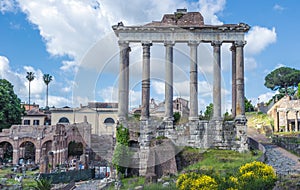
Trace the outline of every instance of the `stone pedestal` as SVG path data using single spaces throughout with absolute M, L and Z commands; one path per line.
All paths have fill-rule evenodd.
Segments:
M 235 122 L 236 131 L 236 135 L 237 151 L 242 152 L 248 151 L 247 135 L 247 124 L 246 126 L 247 121 L 246 117 L 241 115 L 240 115 L 236 117 Z

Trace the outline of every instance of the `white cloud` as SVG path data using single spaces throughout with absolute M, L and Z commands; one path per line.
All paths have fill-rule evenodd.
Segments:
M 245 37 L 247 42 L 247 45 L 245 46 L 245 50 L 247 54 L 252 54 L 252 55 L 260 53 L 262 51 L 269 45 L 276 42 L 277 35 L 274 26 L 271 30 L 267 28 L 258 26 L 254 26 L 248 33 Z
M 245 57 L 245 64 L 244 62 L 245 66 L 245 70 L 247 71 L 254 70 L 256 67 L 257 69 L 257 64 L 256 60 L 252 57 Z
M 14 0 L 1 0 L 0 3 L 0 11 L 3 15 L 6 12 L 15 12 L 17 8 L 16 1 Z
M 287 67 L 285 66 L 287 65 L 283 64 L 280 63 L 276 65 L 274 69 L 277 69 L 281 67 Z
M 216 14 L 220 12 L 225 8 L 226 0 L 199 0 L 199 3 L 200 11 L 204 18 L 204 23 L 207 24 L 211 24 L 218 25 L 223 24 L 218 18 Z
M 256 98 L 250 98 L 251 101 L 253 105 L 256 105 L 258 103 L 263 103 L 261 102 L 266 103 L 274 96 L 274 95 L 278 93 L 279 92 L 266 92 L 268 93 L 261 94 Z
M 101 98 L 104 102 L 117 102 L 118 100 L 118 89 L 111 86 L 108 87 L 103 89 L 102 88 L 99 92 L 99 94 Z
M 17 72 L 10 69 L 10 67 L 8 58 L 4 57 L 5 56 L 0 56 L 0 79 L 6 79 L 14 85 L 14 91 L 22 101 L 28 103 L 28 91 L 29 83 L 26 78 L 27 72 L 33 72 L 35 75 L 35 79 L 31 83 L 31 103 L 37 104 L 41 107 L 45 107 L 46 86 L 43 81 L 43 74 L 41 70 L 34 68 L 30 66 L 25 66 Z M 61 107 L 71 103 L 71 100 L 61 96 L 56 95 L 56 97 L 50 94 L 54 93 L 58 94 L 59 93 L 53 89 L 59 89 L 58 86 L 62 84 L 57 83 L 54 77 L 49 86 L 49 106 Z
M 135 0 L 131 0 L 129 7 L 127 1 L 121 0 L 104 0 L 100 1 L 92 0 L 66 0 L 56 1 L 50 0 L 41 1 L 19 0 L 19 4 L 22 11 L 26 13 L 29 21 L 37 27 L 46 44 L 47 50 L 52 56 L 66 56 L 69 58 L 62 62 L 61 70 L 66 71 L 77 71 L 78 66 L 85 68 L 91 69 L 99 75 L 110 73 L 118 73 L 118 50 L 117 39 L 112 32 L 111 26 L 122 20 L 125 25 L 140 24 L 154 20 L 160 20 L 164 13 L 173 13 L 176 9 L 185 7 L 190 11 L 199 11 L 204 17 L 205 24 L 222 24 L 217 15 L 224 10 L 226 0 L 200 0 L 195 2 L 176 0 L 165 0 L 162 4 L 161 0 L 145 1 Z M 275 28 L 270 29 L 258 26 L 254 26 L 246 36 L 248 43 L 245 47 L 247 54 L 253 55 L 259 53 L 269 45 L 276 42 L 276 35 Z M 189 92 L 188 87 L 188 83 L 179 81 L 186 81 L 189 77 L 189 51 L 188 47 L 182 50 L 177 44 L 174 49 L 180 49 L 175 56 L 180 55 L 173 59 L 177 61 L 174 67 L 174 82 L 176 88 L 180 94 L 185 95 Z M 209 44 L 199 45 L 199 75 L 202 75 L 209 80 L 212 76 L 212 48 Z M 151 49 L 154 62 L 151 66 L 152 77 L 157 80 L 164 80 L 164 65 L 164 51 L 163 47 L 153 47 Z M 136 63 L 130 70 L 132 78 L 137 77 L 140 81 L 141 65 L 141 48 L 139 43 L 136 51 L 132 50 L 130 60 Z M 106 87 L 100 90 L 100 96 L 105 101 L 117 101 L 117 92 L 115 87 Z M 32 83 L 34 95 L 41 97 L 44 92 L 44 87 L 40 80 L 41 71 L 35 70 L 34 72 L 40 77 Z M 211 96 L 211 86 L 208 82 L 199 81 L 199 93 L 204 96 Z M 230 51 L 226 49 L 227 54 L 222 52 L 222 69 L 227 70 L 230 68 Z M 257 62 L 251 57 L 245 59 L 245 70 L 256 68 Z M 152 81 L 151 84 L 156 92 L 160 94 L 164 93 L 164 84 Z M 140 99 L 139 91 L 132 91 L 131 96 L 132 104 L 139 104 L 138 100 Z M 27 93 L 27 87 L 23 77 L 25 77 L 23 72 L 23 76 L 18 75 L 25 97 Z M 70 84 L 64 84 L 67 85 L 60 88 L 63 92 L 70 92 L 72 89 Z M 73 101 L 88 101 L 83 95 L 80 100 L 76 95 Z M 228 60 L 223 62 L 223 56 Z
M 105 88 L 104 88 L 99 91 L 98 93 L 103 101 L 106 102 L 118 102 L 118 90 L 116 87 L 110 86 Z M 130 109 L 138 107 L 141 103 L 141 91 L 137 91 L 130 89 L 129 92 L 129 103 L 130 103 L 129 107 Z
M 273 10 L 281 12 L 281 11 L 285 10 L 285 8 L 278 4 L 276 4 L 273 6 Z
M 150 22 L 154 20 L 161 20 L 163 13 L 173 13 L 178 8 L 187 7 L 189 11 L 200 11 L 205 18 L 207 24 L 220 24 L 216 14 L 224 9 L 225 5 L 225 0 L 216 0 L 212 1 L 204 0 L 200 0 L 197 2 L 183 2 L 179 0 L 167 0 L 163 3 L 159 0 L 148 1 L 130 0 L 130 6 L 128 6 L 128 2 L 121 0 L 112 1 L 108 0 L 104 0 L 100 2 L 95 0 L 83 0 L 41 1 L 19 0 L 19 4 L 22 11 L 26 13 L 30 22 L 36 25 L 40 32 L 40 35 L 45 39 L 47 50 L 51 55 L 58 56 L 68 55 L 73 60 L 63 61 L 61 69 L 66 70 L 78 65 L 89 48 L 98 41 L 106 34 L 112 32 L 111 26 L 122 20 L 125 25 L 129 25 Z M 102 49 L 109 49 L 112 47 L 102 45 Z M 115 53 L 119 49 L 114 49 Z M 100 58 L 100 61 L 105 59 Z

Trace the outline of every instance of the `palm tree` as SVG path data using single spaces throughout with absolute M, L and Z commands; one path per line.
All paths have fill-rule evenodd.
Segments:
M 33 72 L 27 72 L 27 76 L 26 77 L 29 82 L 29 111 L 30 109 L 30 85 L 31 81 L 33 81 L 35 77 Z
M 52 76 L 48 74 L 44 74 L 43 76 L 43 80 L 46 85 L 47 89 L 46 87 L 46 108 L 48 108 L 48 86 L 51 81 L 52 81 Z

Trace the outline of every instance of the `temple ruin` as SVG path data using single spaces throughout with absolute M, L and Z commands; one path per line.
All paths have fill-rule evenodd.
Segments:
M 150 158 L 154 155 L 150 145 L 151 139 L 161 135 L 167 137 L 177 144 L 202 148 L 208 148 L 213 147 L 243 151 L 248 149 L 247 143 L 244 95 L 244 46 L 246 42 L 244 38 L 245 33 L 251 28 L 245 23 L 234 24 L 212 25 L 206 25 L 200 12 L 189 12 L 185 9 L 179 9 L 172 14 L 165 14 L 161 21 L 156 21 L 140 26 L 126 26 L 121 22 L 112 27 L 117 37 L 120 50 L 120 55 L 118 115 L 119 123 L 131 128 L 127 120 L 128 116 L 129 94 L 129 65 L 130 43 L 140 43 L 142 47 L 142 99 L 139 142 L 139 175 L 145 175 L 150 167 L 157 164 L 154 158 Z M 178 43 L 182 43 L 187 44 L 190 48 L 190 104 L 189 121 L 186 125 L 176 126 L 173 125 L 173 46 Z M 150 68 L 151 46 L 155 43 L 165 44 L 165 113 L 163 122 L 158 124 L 150 118 L 149 110 L 150 96 Z M 198 102 L 198 70 L 197 49 L 200 43 L 207 43 L 211 44 L 213 51 L 213 117 L 211 121 L 199 121 Z M 225 43 L 233 44 L 230 49 L 232 53 L 232 113 L 235 118 L 233 122 L 223 122 L 221 111 L 221 46 Z M 184 131 L 188 131 L 188 136 Z M 152 165 L 149 161 L 152 160 Z

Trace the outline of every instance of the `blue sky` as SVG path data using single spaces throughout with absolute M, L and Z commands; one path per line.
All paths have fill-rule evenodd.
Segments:
M 62 0 L 58 1 L 48 0 L 41 1 L 19 0 L 0 0 L 0 77 L 9 80 L 14 86 L 14 90 L 23 102 L 28 102 L 28 82 L 25 77 L 27 71 L 35 72 L 36 78 L 31 84 L 31 101 L 45 107 L 45 94 L 46 88 L 42 80 L 42 75 L 48 73 L 55 78 L 49 85 L 49 105 L 57 107 L 68 106 L 77 107 L 81 104 L 86 105 L 88 101 L 117 101 L 118 73 L 118 52 L 117 39 L 112 31 L 111 26 L 122 20 L 125 25 L 138 25 L 161 19 L 162 15 L 166 13 L 173 13 L 176 9 L 185 7 L 190 11 L 199 11 L 203 15 L 205 24 L 236 24 L 242 22 L 249 24 L 252 28 L 246 36 L 245 57 L 246 97 L 256 104 L 259 97 L 261 101 L 266 101 L 275 93 L 264 86 L 264 77 L 271 71 L 281 66 L 285 66 L 300 69 L 299 47 L 300 35 L 300 25 L 297 19 L 300 15 L 298 8 L 300 3 L 295 0 L 262 1 L 207 0 L 192 1 L 172 0 L 153 0 L 149 1 L 131 0 Z M 205 106 L 212 102 L 212 66 L 210 62 L 212 58 L 211 45 L 202 43 L 199 48 L 199 110 L 204 110 Z M 188 99 L 188 84 L 188 50 L 187 45 L 175 45 L 174 56 L 174 95 Z M 158 101 L 164 101 L 164 77 L 163 70 L 164 48 L 160 43 L 151 47 L 151 97 Z M 130 67 L 130 106 L 135 107 L 140 104 L 141 90 L 140 84 L 141 78 L 141 49 L 140 44 L 131 44 Z M 231 97 L 230 80 L 231 76 L 229 44 L 222 44 L 222 93 L 223 111 L 230 111 Z

